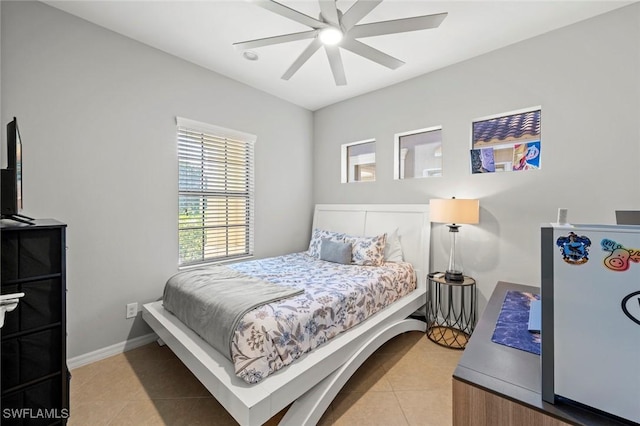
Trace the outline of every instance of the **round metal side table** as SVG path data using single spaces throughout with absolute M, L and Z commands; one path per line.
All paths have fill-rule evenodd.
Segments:
M 428 283 L 426 316 L 427 326 L 427 335 L 430 340 L 442 346 L 457 349 L 464 349 L 474 329 L 476 322 L 476 282 L 472 277 L 464 276 L 463 282 L 448 281 L 443 277 L 428 277 Z

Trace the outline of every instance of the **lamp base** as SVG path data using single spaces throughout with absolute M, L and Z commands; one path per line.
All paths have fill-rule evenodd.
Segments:
M 458 282 L 462 282 L 464 281 L 464 277 L 462 272 L 454 271 L 446 271 L 445 274 L 445 280 L 447 281 Z

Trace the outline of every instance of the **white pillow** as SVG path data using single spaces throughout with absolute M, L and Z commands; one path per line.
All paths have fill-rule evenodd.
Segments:
M 401 244 L 400 239 L 398 235 L 398 229 L 396 228 L 392 233 L 388 233 L 385 247 L 384 252 L 384 257 L 385 261 L 392 262 L 400 262 L 404 261 L 403 253 Z

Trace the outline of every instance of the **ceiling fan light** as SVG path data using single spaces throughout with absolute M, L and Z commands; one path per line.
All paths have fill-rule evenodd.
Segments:
M 338 29 L 334 27 L 328 27 L 321 30 L 319 34 L 319 38 L 321 42 L 325 45 L 336 45 L 341 41 L 343 37 L 343 33 Z

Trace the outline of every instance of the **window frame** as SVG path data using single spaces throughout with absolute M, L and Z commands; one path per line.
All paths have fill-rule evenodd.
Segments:
M 470 166 L 472 174 L 483 174 L 474 170 L 473 163 L 473 151 L 477 151 L 486 148 L 492 148 L 494 152 L 492 155 L 495 155 L 495 151 L 502 150 L 509 150 L 513 151 L 516 145 L 520 145 L 526 143 L 538 143 L 537 149 L 541 147 L 542 137 L 542 105 L 533 106 L 477 118 L 471 121 L 470 137 L 471 147 L 471 162 Z M 475 138 L 475 128 L 476 124 L 488 121 L 505 118 L 513 116 L 525 114 L 539 112 L 538 124 L 539 126 L 539 133 L 537 133 L 537 138 L 527 139 L 506 140 L 502 143 L 486 144 L 475 145 L 479 142 Z M 490 173 L 498 172 L 498 173 L 522 170 L 513 169 L 513 161 L 502 162 L 496 162 L 494 157 L 494 163 L 495 171 Z M 538 160 L 539 165 L 536 169 L 540 169 L 542 164 L 541 162 L 540 149 L 538 149 Z
M 374 143 L 374 148 L 373 153 L 367 154 L 363 154 L 372 156 L 373 160 L 372 164 L 377 168 L 375 138 L 370 139 L 362 140 L 359 141 L 347 143 L 341 145 L 341 183 L 356 183 L 375 182 L 377 176 L 372 180 L 349 180 L 349 169 L 350 165 L 349 158 L 349 148 L 354 147 L 352 146 L 362 145 L 370 143 Z M 371 162 L 363 162 L 355 164 L 355 166 L 366 165 L 371 164 Z
M 178 265 L 179 269 L 211 263 L 220 263 L 253 257 L 254 249 L 255 161 L 255 144 L 257 137 L 249 133 L 226 128 L 181 117 L 176 117 L 176 154 L 178 162 L 178 219 L 177 223 L 178 239 Z M 246 217 L 244 226 L 240 225 L 246 234 L 243 253 L 230 253 L 230 248 L 233 244 L 229 237 L 229 230 L 238 226 L 229 224 L 231 214 L 227 211 L 224 219 L 227 223 L 223 226 L 227 231 L 225 232 L 224 255 L 207 255 L 205 247 L 206 230 L 221 226 L 207 226 L 204 217 L 207 208 L 203 206 L 203 223 L 201 227 L 196 226 L 189 228 L 193 230 L 202 229 L 202 257 L 198 260 L 183 260 L 181 254 L 181 231 L 185 230 L 180 211 L 185 196 L 199 196 L 203 205 L 212 199 L 235 199 L 246 200 Z M 243 169 L 246 174 L 245 190 L 240 192 L 228 189 L 222 191 L 209 189 L 203 189 L 197 190 L 181 188 L 181 162 L 186 159 L 185 152 L 181 150 L 181 137 L 186 138 L 186 131 L 201 135 L 201 144 L 204 153 L 204 142 L 206 138 L 210 143 L 215 140 L 216 147 L 223 147 L 230 150 L 232 144 L 243 144 L 247 152 L 244 159 Z M 223 176 L 221 180 L 227 188 L 229 177 L 228 161 L 222 164 Z M 203 163 L 200 173 L 204 174 L 204 168 L 216 167 L 214 160 L 210 159 Z M 202 174 L 200 178 L 203 182 L 206 178 Z M 217 164 L 218 170 L 221 165 Z
M 440 131 L 442 135 L 443 128 L 442 125 L 438 125 L 421 129 L 413 130 L 394 134 L 394 180 L 403 180 L 420 179 L 430 177 L 439 177 L 443 175 L 442 164 L 440 168 L 440 174 L 431 176 L 414 176 L 409 178 L 399 176 L 401 175 L 400 158 L 402 153 L 400 147 L 401 137 L 436 131 Z M 443 144 L 441 139 L 441 149 Z

